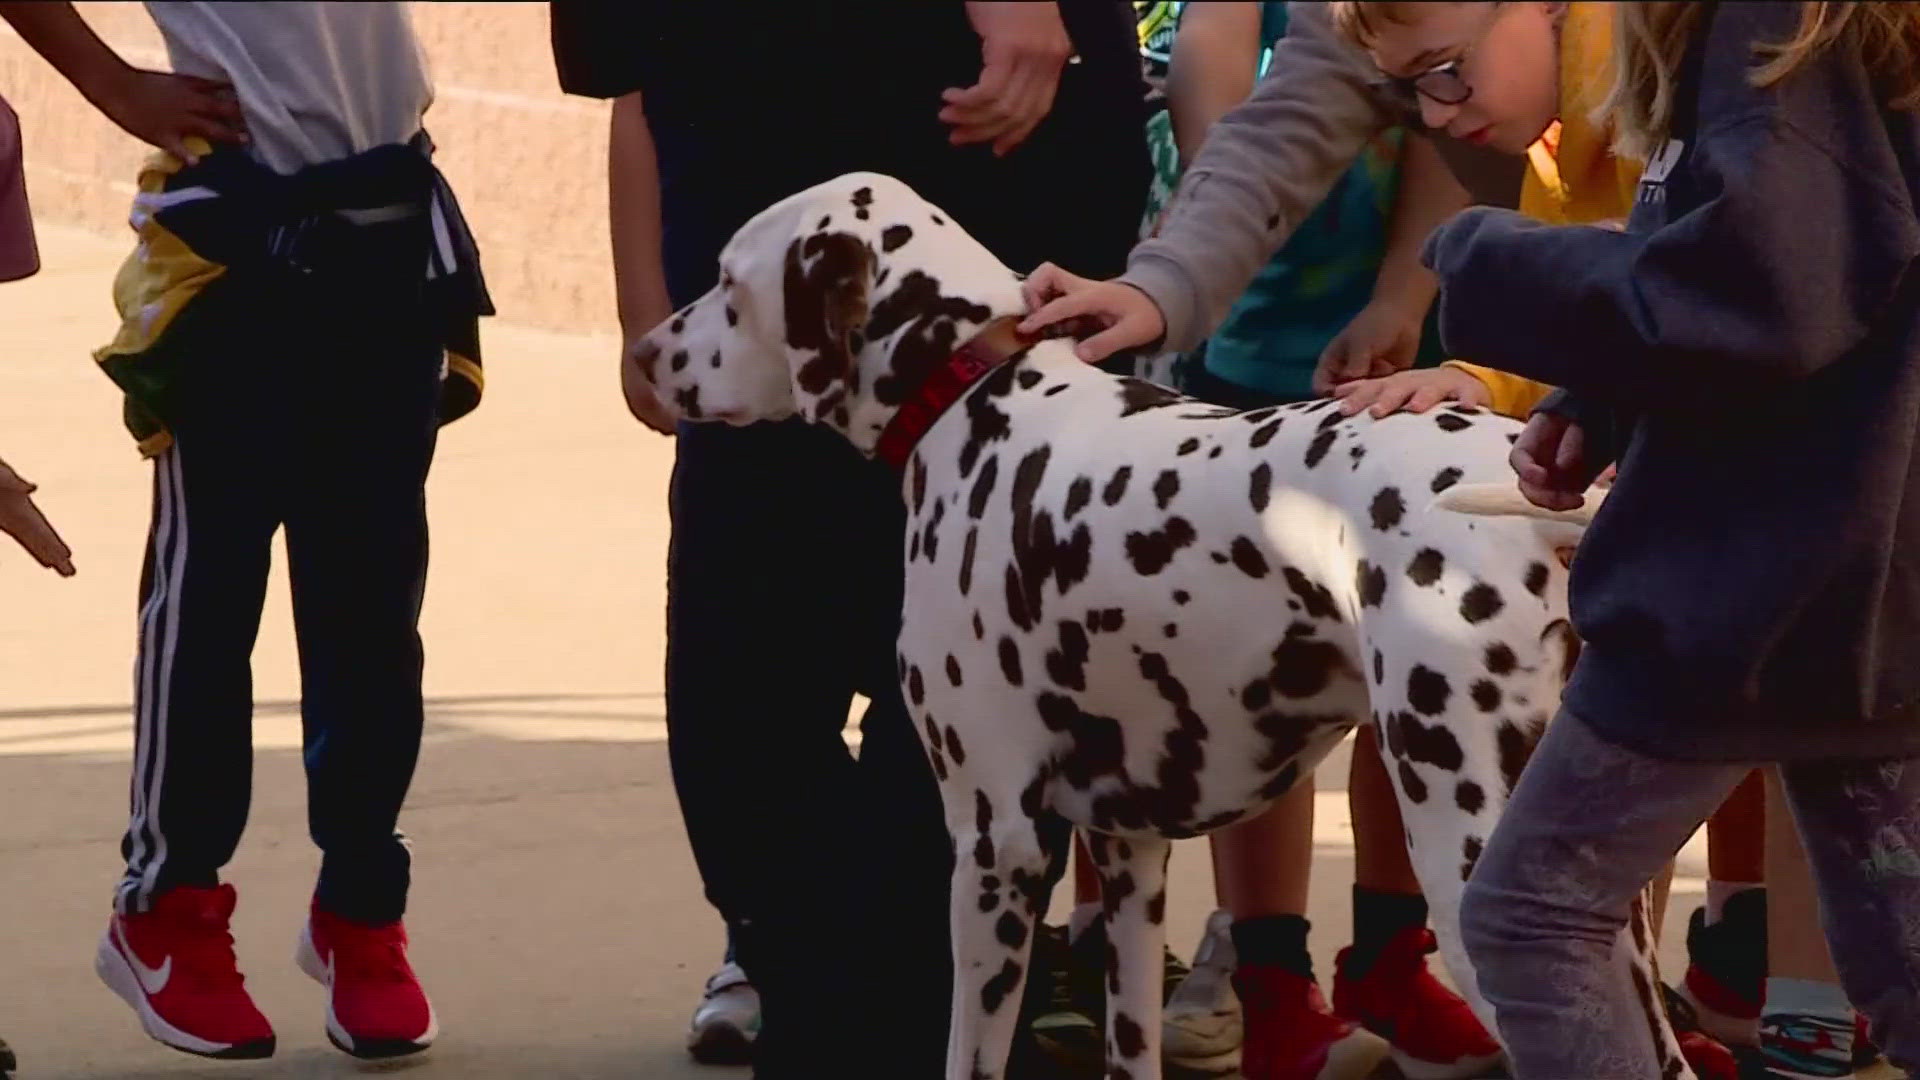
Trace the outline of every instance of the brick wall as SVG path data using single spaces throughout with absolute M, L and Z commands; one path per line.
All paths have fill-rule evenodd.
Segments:
M 606 103 L 566 97 L 557 88 L 548 42 L 546 3 L 507 3 L 414 3 L 414 19 L 431 67 L 437 96 L 426 123 L 439 148 L 438 161 L 459 194 L 482 251 L 489 283 L 503 320 L 556 329 L 610 331 L 615 325 L 606 227 Z M 0 22 L 0 91 L 21 116 L 30 197 L 36 217 L 123 235 L 134 172 L 147 150 L 102 117 L 7 27 Z M 136 66 L 165 68 L 165 50 L 142 4 L 82 1 L 76 7 L 103 38 Z

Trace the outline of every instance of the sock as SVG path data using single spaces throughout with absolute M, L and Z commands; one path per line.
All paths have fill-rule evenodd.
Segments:
M 1097 901 L 1077 903 L 1070 914 L 1068 925 L 1068 934 L 1069 942 L 1078 941 L 1084 932 L 1097 922 L 1102 912 L 1101 904 Z
M 1293 974 L 1309 979 L 1313 979 L 1312 962 L 1307 946 L 1310 923 L 1305 917 L 1292 915 L 1254 917 L 1234 922 L 1230 930 L 1239 962 L 1243 964 L 1277 966 Z
M 1728 900 L 1742 892 L 1762 888 L 1762 884 L 1749 882 L 1724 881 L 1709 878 L 1706 886 L 1705 923 L 1710 926 L 1721 920 Z
M 1422 895 L 1371 891 L 1355 885 L 1352 890 L 1354 932 L 1352 945 L 1342 965 L 1343 973 L 1350 977 L 1363 977 L 1390 942 L 1410 927 L 1424 927 L 1428 917 L 1428 906 Z
M 1760 1043 L 1763 1062 L 1777 1073 L 1802 1077 L 1848 1077 L 1853 1075 L 1852 1049 L 1855 1030 L 1854 1013 L 1843 991 L 1836 985 L 1811 980 L 1771 977 L 1766 980 L 1766 996 L 1760 1023 Z

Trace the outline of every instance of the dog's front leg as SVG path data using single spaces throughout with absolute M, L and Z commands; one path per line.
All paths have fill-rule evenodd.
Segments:
M 1088 833 L 1089 850 L 1102 881 L 1102 904 L 1110 948 L 1108 980 L 1107 1076 L 1132 1080 L 1159 1080 L 1161 1073 L 1161 1023 L 1167 872 L 1172 843 L 1162 837 L 1114 837 Z
M 954 990 L 947 1064 L 948 1080 L 1002 1080 L 1006 1072 L 1024 993 L 1034 936 L 1065 861 L 1067 823 L 1049 814 L 1042 821 L 1026 817 L 1017 791 L 997 800 L 982 790 L 969 788 L 957 773 L 942 784 L 956 856 L 950 903 L 954 961 Z

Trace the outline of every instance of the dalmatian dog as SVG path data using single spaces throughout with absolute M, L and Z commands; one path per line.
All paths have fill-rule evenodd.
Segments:
M 1020 279 L 943 213 L 893 178 L 857 172 L 801 192 L 756 215 L 724 248 L 718 287 L 652 331 L 635 352 L 663 405 L 685 419 L 743 423 L 802 415 L 898 467 L 909 519 L 899 677 L 941 789 L 956 852 L 951 911 L 956 967 L 948 1074 L 954 1080 L 1003 1077 L 1035 929 L 1062 871 L 1071 828 L 1083 829 L 1101 877 L 1110 938 L 1108 1076 L 1141 1080 L 1159 1077 L 1161 963 L 1170 843 L 1241 821 L 1287 791 L 1361 722 L 1377 727 L 1447 970 L 1490 1030 L 1493 1022 L 1458 940 L 1458 902 L 1466 879 L 1560 693 L 1579 646 L 1565 613 L 1565 570 L 1555 554 L 1577 541 L 1580 523 L 1535 519 L 1493 505 L 1433 506 L 1447 492 L 1513 487 L 1506 459 L 1520 425 L 1466 406 L 1420 415 L 1344 418 L 1330 401 L 1236 413 L 1079 363 L 1067 343 L 1019 338 Z M 1657 987 L 1644 915 L 1638 914 L 1618 953 L 1643 988 Z M 1646 1010 L 1671 1078 L 1689 1074 L 1655 997 Z M 1484 1062 L 1462 1062 L 1450 1075 L 1472 1075 Z

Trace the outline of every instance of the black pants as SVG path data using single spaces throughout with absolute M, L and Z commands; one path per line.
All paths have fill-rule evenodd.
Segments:
M 757 1053 L 760 1077 L 821 1077 L 820 1063 L 833 1063 L 833 1076 L 940 1076 L 950 981 L 946 901 L 952 862 L 937 787 L 900 695 L 893 659 L 901 602 L 903 507 L 896 480 L 884 466 L 862 459 L 840 435 L 796 420 L 737 429 L 714 425 L 682 425 L 673 480 L 667 684 L 671 761 L 689 836 L 710 899 L 731 925 L 737 957 L 763 997 L 764 1024 Z M 840 734 L 855 692 L 869 697 L 858 755 L 851 754 Z
M 229 272 L 189 306 L 167 338 L 186 360 L 166 411 L 176 444 L 156 460 L 153 522 L 143 583 L 136 679 L 137 728 L 131 823 L 122 845 L 128 866 L 117 897 L 121 911 L 140 911 L 175 884 L 211 885 L 236 848 L 247 819 L 251 790 L 252 652 L 262 609 L 274 533 L 284 525 L 303 687 L 302 720 L 311 836 L 324 854 L 316 898 L 335 914 L 367 922 L 389 922 L 403 914 L 410 860 L 396 820 L 413 774 L 422 731 L 422 647 L 417 631 L 427 557 L 424 485 L 436 440 L 440 355 L 420 309 L 418 284 L 374 274 L 302 277 Z

